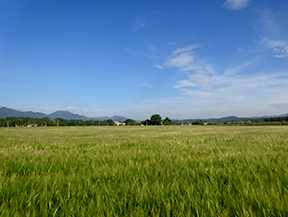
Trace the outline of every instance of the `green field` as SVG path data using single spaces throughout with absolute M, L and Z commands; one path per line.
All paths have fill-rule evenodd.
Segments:
M 288 126 L 247 127 L 217 126 L 161 126 L 126 127 L 65 127 L 19 128 L 0 128 L 0 216 L 164 216 L 288 216 Z

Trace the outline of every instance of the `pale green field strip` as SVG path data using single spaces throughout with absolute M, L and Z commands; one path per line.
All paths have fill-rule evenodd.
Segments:
M 125 127 L 60 127 L 24 128 L 0 128 L 0 216 L 164 216 L 288 216 L 288 126 L 247 127 L 217 126 L 161 126 Z

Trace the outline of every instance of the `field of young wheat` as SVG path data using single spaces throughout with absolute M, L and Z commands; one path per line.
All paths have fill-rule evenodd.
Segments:
M 284 126 L 249 127 L 215 126 L 144 126 L 127 127 L 66 127 L 18 128 L 0 128 L 0 216 L 189 216 L 288 216 L 288 127 Z

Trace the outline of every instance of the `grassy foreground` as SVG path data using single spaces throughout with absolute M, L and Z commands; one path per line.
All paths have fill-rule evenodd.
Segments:
M 0 128 L 0 216 L 288 216 L 288 126 L 247 127 L 179 126 L 155 127 L 148 127 L 80 127 L 12 128 Z

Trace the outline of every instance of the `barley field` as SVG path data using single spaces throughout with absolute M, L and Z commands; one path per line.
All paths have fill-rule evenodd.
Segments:
M 0 128 L 0 216 L 159 216 L 288 216 L 288 126 L 243 127 L 221 126 L 138 126 L 126 127 L 56 127 L 22 128 Z

